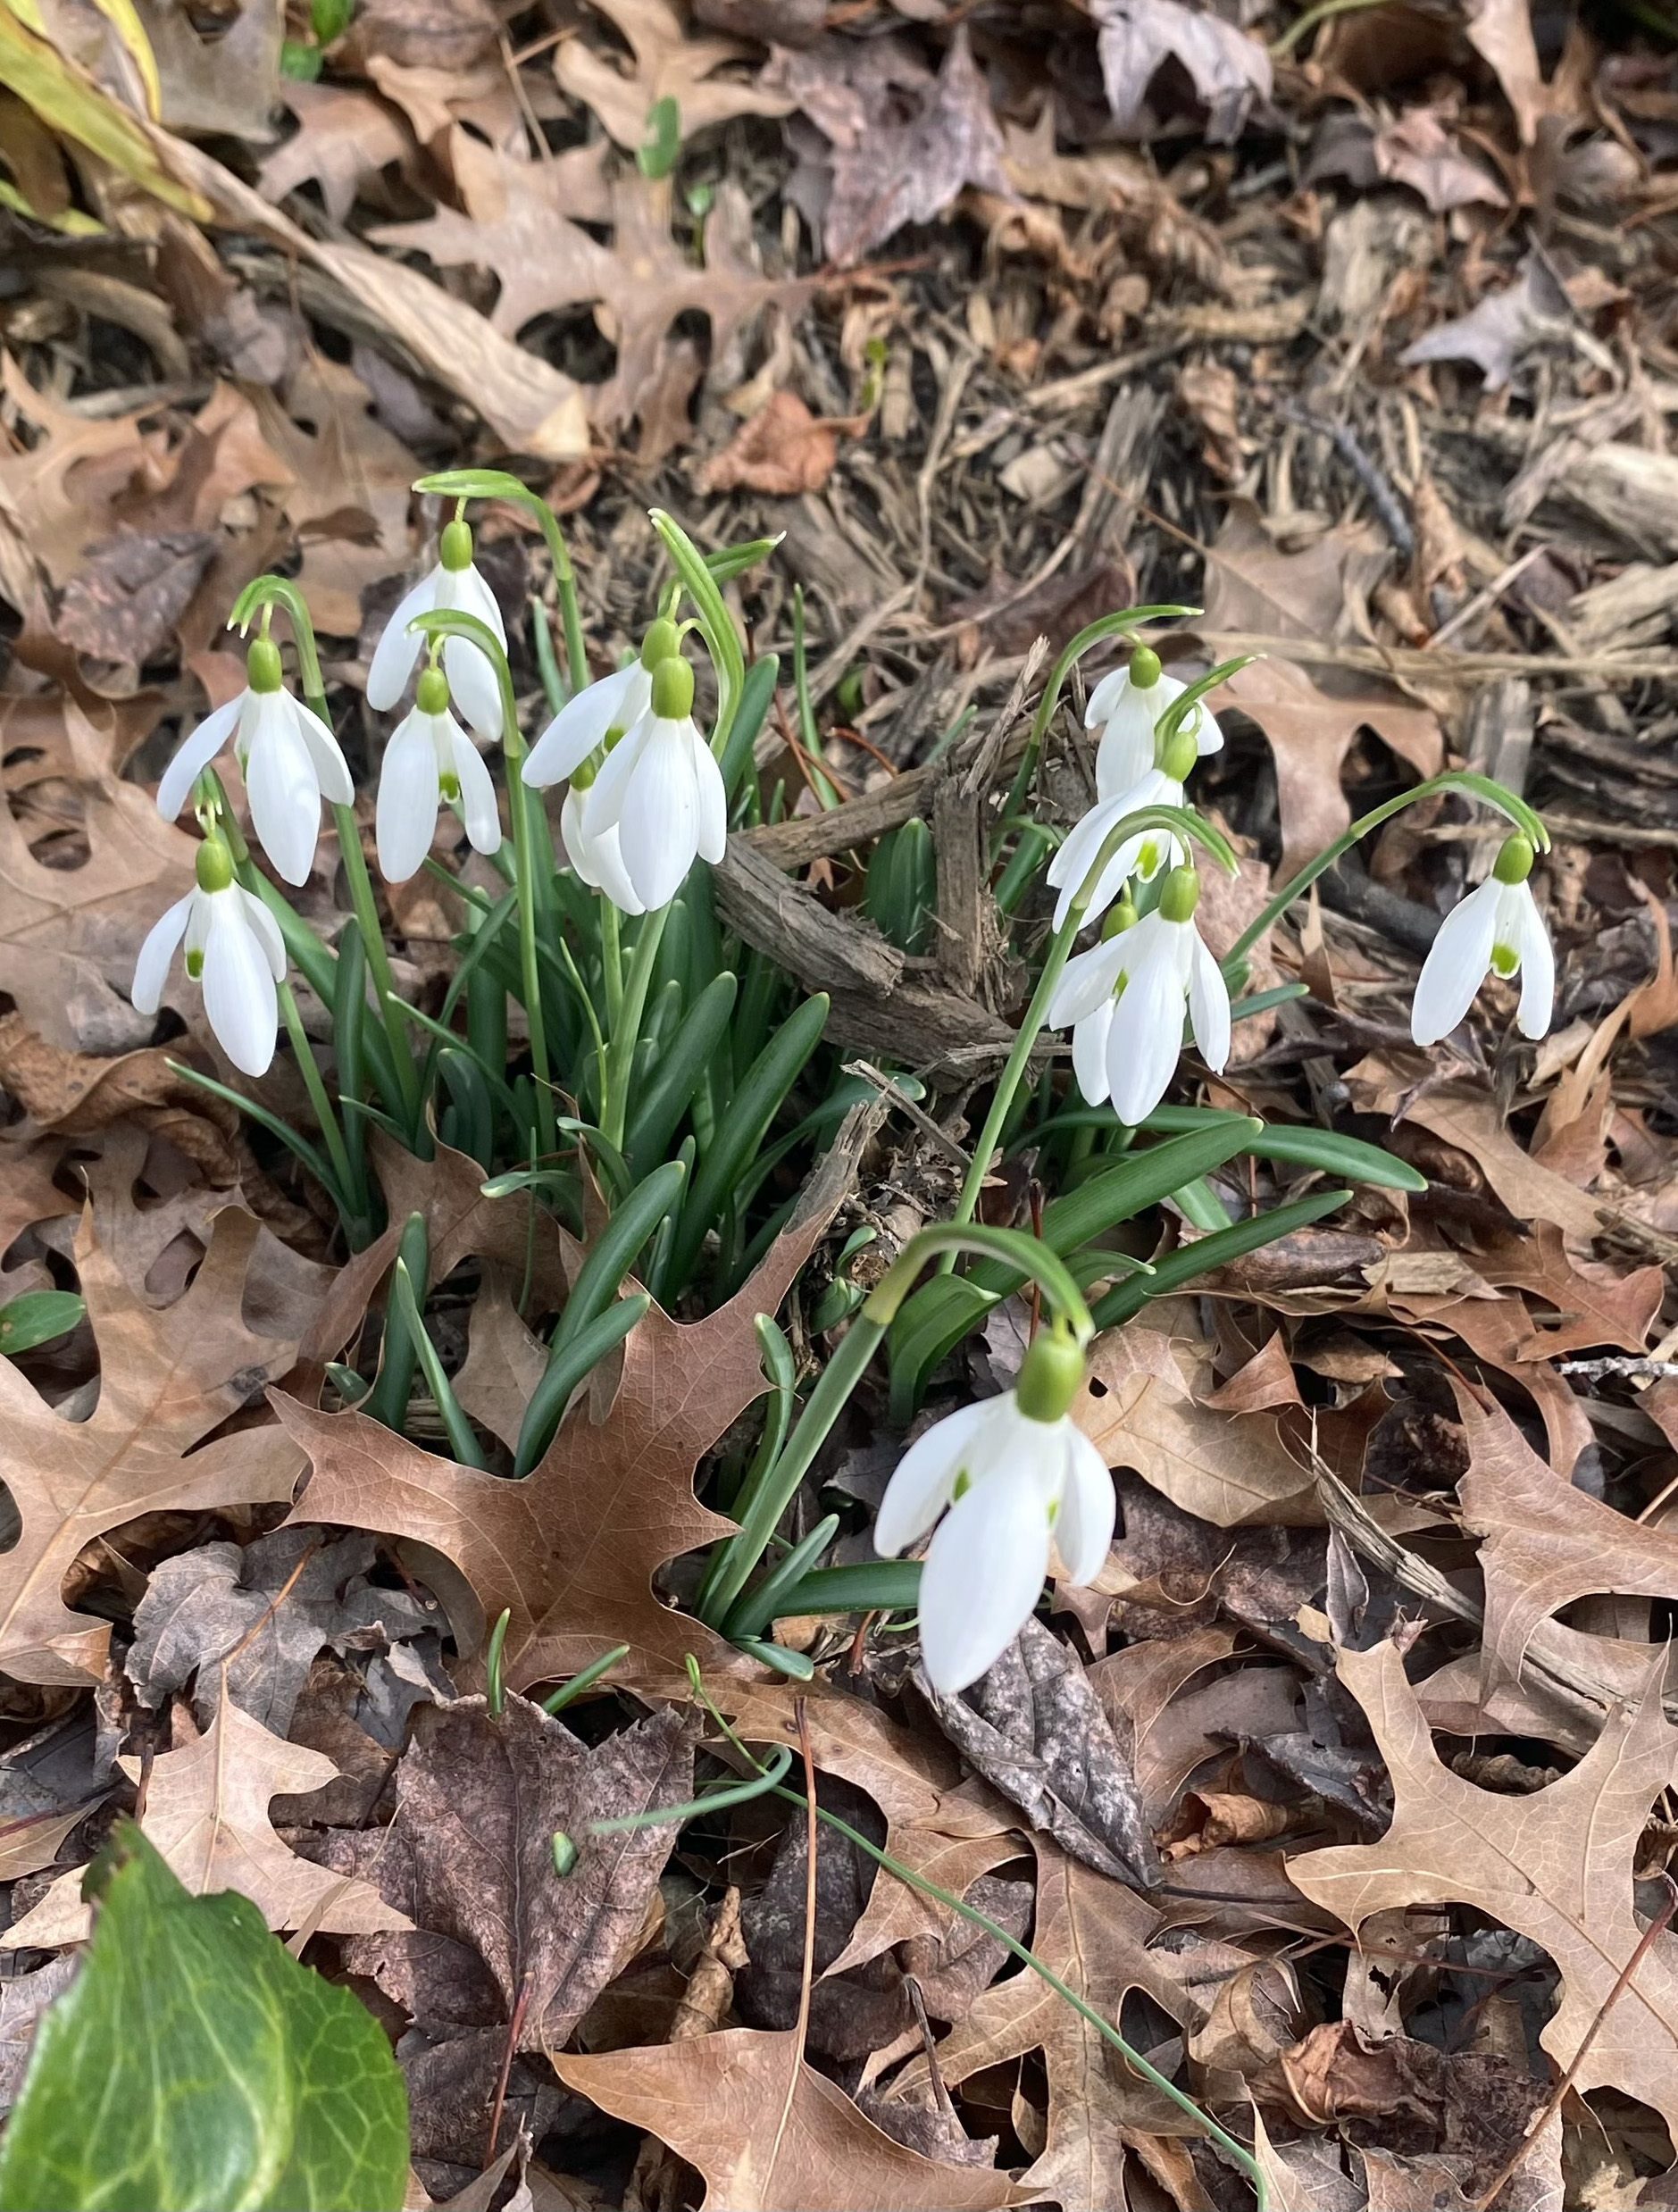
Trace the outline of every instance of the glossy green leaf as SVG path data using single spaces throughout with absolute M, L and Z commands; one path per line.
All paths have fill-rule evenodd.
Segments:
M 891 1381 L 888 1420 L 896 1427 L 906 1427 L 921 1400 L 929 1376 L 958 1342 L 980 1324 L 985 1314 L 998 1302 L 1001 1293 L 982 1287 L 970 1276 L 936 1275 L 912 1293 L 900 1310 L 887 1336 Z
M 739 988 L 732 972 L 725 972 L 712 978 L 684 1014 L 667 1048 L 659 1051 L 650 1077 L 633 1102 L 625 1146 L 630 1160 L 644 1169 L 663 1157 L 680 1120 L 711 1066 L 727 1033 Z
M 123 1822 L 88 1874 L 87 1888 L 100 1902 L 93 1937 L 78 1979 L 43 2016 L 21 2094 L 0 2146 L 0 2208 L 13 2212 L 394 2212 L 404 2201 L 408 2146 L 405 2086 L 383 2032 L 357 1999 L 290 1957 L 252 1902 L 237 1892 L 191 1896 L 132 1823 Z
M 83 1298 L 77 1293 L 54 1290 L 23 1293 L 0 1306 L 0 1354 L 16 1356 L 76 1328 L 86 1310 Z

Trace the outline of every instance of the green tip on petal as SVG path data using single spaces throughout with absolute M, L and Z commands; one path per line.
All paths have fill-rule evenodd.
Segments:
M 1065 1416 L 1084 1377 L 1084 1353 L 1070 1334 L 1058 1327 L 1040 1331 L 1027 1348 L 1015 1386 L 1015 1397 L 1020 1411 L 1030 1419 L 1047 1423 L 1057 1422 Z
M 1161 672 L 1161 662 L 1156 653 L 1147 645 L 1139 645 L 1132 653 L 1129 664 L 1129 679 L 1132 688 L 1143 690 L 1150 689 L 1158 682 Z
M 282 687 L 282 664 L 279 647 L 267 636 L 260 636 L 248 646 L 246 660 L 248 687 L 254 693 L 263 694 L 278 692 Z
M 1173 869 L 1166 878 L 1161 894 L 1158 911 L 1165 922 L 1181 924 L 1190 922 L 1198 906 L 1199 889 L 1198 872 L 1191 867 L 1184 866 Z
M 664 617 L 658 617 L 648 626 L 639 655 L 642 666 L 650 672 L 655 670 L 662 662 L 678 656 L 680 652 L 680 633 L 674 622 Z
M 1515 886 L 1527 881 L 1534 862 L 1534 849 L 1531 841 L 1523 834 L 1517 832 L 1506 839 L 1499 850 L 1493 871 L 1497 881 L 1506 885 Z
M 415 703 L 417 711 L 429 715 L 438 715 L 447 711 L 449 704 L 449 690 L 447 678 L 441 669 L 430 664 L 422 671 L 416 686 Z
M 440 537 L 439 556 L 442 566 L 450 572 L 458 572 L 471 567 L 473 557 L 473 537 L 470 526 L 457 517 L 445 526 Z
M 690 714 L 694 695 L 694 680 L 691 669 L 680 657 L 672 655 L 660 660 L 652 671 L 651 700 L 652 712 L 657 719 L 680 721 Z
M 220 837 L 205 839 L 198 847 L 195 864 L 196 883 L 199 890 L 213 894 L 226 890 L 234 882 L 234 869 L 230 850 Z

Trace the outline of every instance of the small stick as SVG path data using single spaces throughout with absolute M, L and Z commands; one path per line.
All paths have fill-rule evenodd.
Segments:
M 522 1982 L 508 2026 L 507 2040 L 491 2106 L 481 2166 L 486 2172 L 495 2161 L 497 2141 L 509 2083 L 511 2068 L 530 1995 L 530 1974 L 528 1969 Z

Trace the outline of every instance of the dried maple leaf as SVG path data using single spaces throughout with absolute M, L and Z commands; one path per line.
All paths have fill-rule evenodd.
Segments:
M 1315 1523 L 1322 1517 L 1308 1466 L 1289 1451 L 1273 1414 L 1216 1411 L 1201 1398 L 1212 1381 L 1209 1365 L 1159 1331 L 1134 1323 L 1103 1334 L 1092 1349 L 1088 1375 L 1073 1408 L 1073 1418 L 1114 1467 L 1132 1466 L 1183 1510 L 1223 1527 Z
M 1212 143 L 1231 143 L 1253 106 L 1269 102 L 1273 81 L 1270 57 L 1264 46 L 1212 11 L 1190 8 L 1176 0 L 1097 0 L 1093 11 L 1099 28 L 1098 42 L 1108 104 L 1120 133 L 1126 136 L 1146 137 L 1145 102 L 1149 85 L 1162 64 L 1174 59 L 1188 74 L 1198 96 L 1209 112 L 1206 135 Z
M 1341 766 L 1360 729 L 1370 728 L 1423 778 L 1437 772 L 1444 760 L 1444 735 L 1432 710 L 1406 703 L 1393 692 L 1360 675 L 1356 689 L 1342 696 L 1324 689 L 1291 662 L 1272 657 L 1254 662 L 1231 677 L 1219 697 L 1253 718 L 1268 739 L 1275 765 L 1283 847 L 1277 870 L 1283 881 L 1347 828 L 1352 814 L 1340 784 Z
M 564 39 L 554 54 L 554 72 L 561 88 L 591 110 L 617 145 L 632 154 L 646 139 L 649 111 L 662 98 L 676 101 L 681 138 L 745 113 L 774 117 L 787 114 L 795 103 L 763 83 L 716 78 L 714 72 L 723 64 L 744 58 L 747 50 L 729 39 L 687 37 L 681 14 L 666 0 L 594 0 L 627 41 L 634 59 L 633 71 L 624 72 L 580 37 Z
M 405 161 L 413 151 L 413 143 L 397 118 L 381 103 L 362 92 L 340 85 L 287 79 L 280 96 L 298 121 L 297 132 L 263 163 L 257 181 L 263 198 L 276 203 L 305 181 L 318 182 L 328 213 L 338 223 L 346 221 L 361 186 L 388 164 Z
M 338 1776 L 338 1767 L 322 1754 L 278 1739 L 224 1698 L 209 1731 L 186 1747 L 162 1755 L 151 1766 L 141 1826 L 185 1886 L 196 1895 L 232 1889 L 253 1899 L 272 1929 L 302 1928 L 349 1935 L 409 1925 L 367 1882 L 339 1876 L 292 1854 L 272 1830 L 267 1809 L 272 1797 L 316 1790 Z M 29 1913 L 4 1932 L 0 1946 L 48 1948 L 84 1941 L 91 1927 L 91 1909 L 82 1899 L 82 1869 L 62 1875 Z M 124 1757 L 118 1762 L 133 1782 L 141 1776 L 141 1759 Z
M 0 1359 L 0 1407 L 10 1440 L 6 1474 L 22 1525 L 19 1541 L 0 1558 L 0 1666 L 21 1682 L 83 1686 L 104 1676 L 111 1624 L 66 1609 L 61 1596 L 62 1581 L 79 1550 L 95 1537 L 146 1512 L 288 1499 L 302 1465 L 296 1446 L 276 1427 L 248 1430 L 206 1443 L 202 1440 L 293 1362 L 295 1343 L 250 1330 L 240 1306 L 260 1228 L 251 1215 L 229 1207 L 217 1215 L 209 1250 L 187 1295 L 166 1310 L 151 1310 L 126 1286 L 85 1220 L 74 1254 L 100 1356 L 100 1390 L 95 1411 L 84 1421 L 66 1420 L 49 1407 L 11 1362 Z
M 380 1968 L 438 1936 L 472 1947 L 495 1980 L 506 2019 L 519 2016 L 519 2049 L 552 2050 L 563 2045 L 632 1949 L 674 1840 L 673 1825 L 596 1838 L 588 1832 L 589 1822 L 684 1802 L 692 1795 L 694 1733 L 691 1715 L 673 1707 L 591 1746 L 516 1694 L 491 1721 L 480 1698 L 424 1708 L 397 1772 L 398 1812 L 388 1835 L 390 1874 L 380 1884 L 425 1932 L 359 1950 L 357 1970 Z M 578 1857 L 563 1882 L 554 1872 L 555 1833 L 572 1839 Z
M 1388 1642 L 1367 1653 L 1340 1652 L 1339 1674 L 1363 1707 L 1393 1781 L 1397 1809 L 1389 1832 L 1376 1844 L 1330 1849 L 1293 1857 L 1288 1870 L 1296 1888 L 1355 1930 L 1375 1911 L 1422 1903 L 1465 1903 L 1541 1946 L 1562 1972 L 1563 2000 L 1540 2038 L 1558 2068 L 1569 2069 L 1593 2026 L 1596 2033 L 1573 2079 L 1580 2093 L 1607 2085 L 1654 2106 L 1673 2126 L 1678 2116 L 1678 1937 L 1659 1935 L 1597 2025 L 1643 1933 L 1633 1907 L 1633 1862 L 1652 1801 L 1674 1781 L 1678 1733 L 1664 1718 L 1660 1691 L 1665 1654 L 1658 1656 L 1636 1707 L 1612 1711 L 1593 1747 L 1573 1770 L 1533 1796 L 1507 1796 L 1481 1789 L 1441 1765 L 1397 1648 Z
M 505 1680 L 514 1688 L 572 1674 L 619 1642 L 631 1646 L 630 1673 L 680 1682 L 687 1652 L 720 1675 L 741 1667 L 740 1654 L 692 1617 L 670 1611 L 653 1592 L 652 1575 L 671 1557 L 733 1532 L 735 1524 L 697 1502 L 693 1471 L 730 1423 L 765 1389 L 754 1329 L 757 1314 L 775 1311 L 837 1205 L 849 1171 L 842 1137 L 809 1185 L 800 1220 L 783 1232 L 739 1293 L 701 1322 L 680 1325 L 654 1305 L 625 1341 L 621 1378 L 609 1413 L 597 1426 L 580 1406 L 564 1422 L 538 1468 L 519 1482 L 484 1474 L 426 1453 L 353 1409 L 331 1415 L 276 1393 L 272 1400 L 286 1428 L 306 1452 L 313 1473 L 293 1519 L 340 1524 L 414 1539 L 446 1555 L 470 1584 L 487 1619 L 511 1611 L 504 1652 Z M 474 1624 L 456 1619 L 457 1640 L 472 1649 Z
M 661 2046 L 635 2048 L 602 2056 L 555 2055 L 553 2062 L 563 2081 L 615 2116 L 648 2130 L 698 2170 L 706 2183 L 706 2203 L 733 2212 L 827 2212 L 839 2205 L 890 2206 L 893 2212 L 987 2212 L 1034 2200 L 999 2171 L 936 2163 L 896 2142 L 873 2124 L 839 2088 L 803 2061 L 798 2033 L 735 2028 Z

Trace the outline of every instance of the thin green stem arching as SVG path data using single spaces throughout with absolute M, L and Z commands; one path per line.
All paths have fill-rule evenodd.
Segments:
M 1185 841 L 1197 840 L 1231 874 L 1238 870 L 1234 853 L 1220 832 L 1190 809 L 1149 806 L 1123 818 L 1107 835 L 1073 897 L 1065 921 L 1055 934 L 1036 987 L 1002 1073 L 995 1085 L 991 1105 L 973 1149 L 953 1217 L 957 1223 L 971 1220 L 1014 1098 L 1046 1019 L 1050 999 L 1083 922 L 1088 906 L 1113 856 L 1128 839 L 1148 828 L 1165 829 Z M 953 1253 L 942 1264 L 940 1272 L 948 1273 L 955 1264 Z
M 556 515 L 540 496 L 507 472 L 463 468 L 418 479 L 413 488 L 422 494 L 459 498 L 496 498 L 521 505 L 537 521 L 549 548 L 565 640 L 571 690 L 573 696 L 589 681 L 574 574 L 567 545 Z
M 606 1092 L 601 1116 L 602 1125 L 610 1141 L 621 1149 L 623 1145 L 635 1054 L 658 949 L 671 910 L 669 904 L 644 916 L 636 941 L 617 1022 L 605 1049 L 603 1081 Z
M 1182 605 L 1161 605 L 1126 608 L 1098 619 L 1075 634 L 1056 657 L 1033 716 L 1028 741 L 1003 811 L 1005 814 L 1017 811 L 1030 785 L 1043 740 L 1068 673 L 1082 655 L 1107 639 L 1148 622 L 1194 617 L 1200 610 Z
M 1539 850 L 1549 851 L 1551 840 L 1540 816 L 1519 797 L 1496 782 L 1472 771 L 1448 769 L 1385 802 L 1352 823 L 1344 832 L 1302 868 L 1265 906 L 1237 939 L 1221 964 L 1226 979 L 1238 975 L 1244 964 L 1245 956 L 1287 908 L 1360 839 L 1410 805 L 1448 789 L 1461 790 L 1504 814 Z
M 556 1151 L 554 1094 L 547 1048 L 538 948 L 538 922 L 546 902 L 537 870 L 542 848 L 530 815 L 535 796 L 523 782 L 522 771 L 526 751 L 517 721 L 516 701 L 505 653 L 488 626 L 479 618 L 454 609 L 436 609 L 416 615 L 409 626 L 432 639 L 457 637 L 476 646 L 488 663 L 497 679 L 503 719 L 502 745 L 507 766 L 508 797 L 519 896 L 520 956 L 536 1099 L 538 1140 L 545 1156 Z
M 416 1151 L 427 1145 L 419 1074 L 413 1053 L 402 1000 L 397 996 L 353 806 L 333 805 L 332 811 L 354 911 L 361 929 L 363 948 L 374 985 L 411 1141 Z M 259 611 L 265 622 L 272 607 L 283 607 L 291 624 L 305 705 L 331 729 L 319 655 L 307 605 L 295 581 L 266 574 L 253 580 L 238 597 L 227 623 L 245 635 Z

